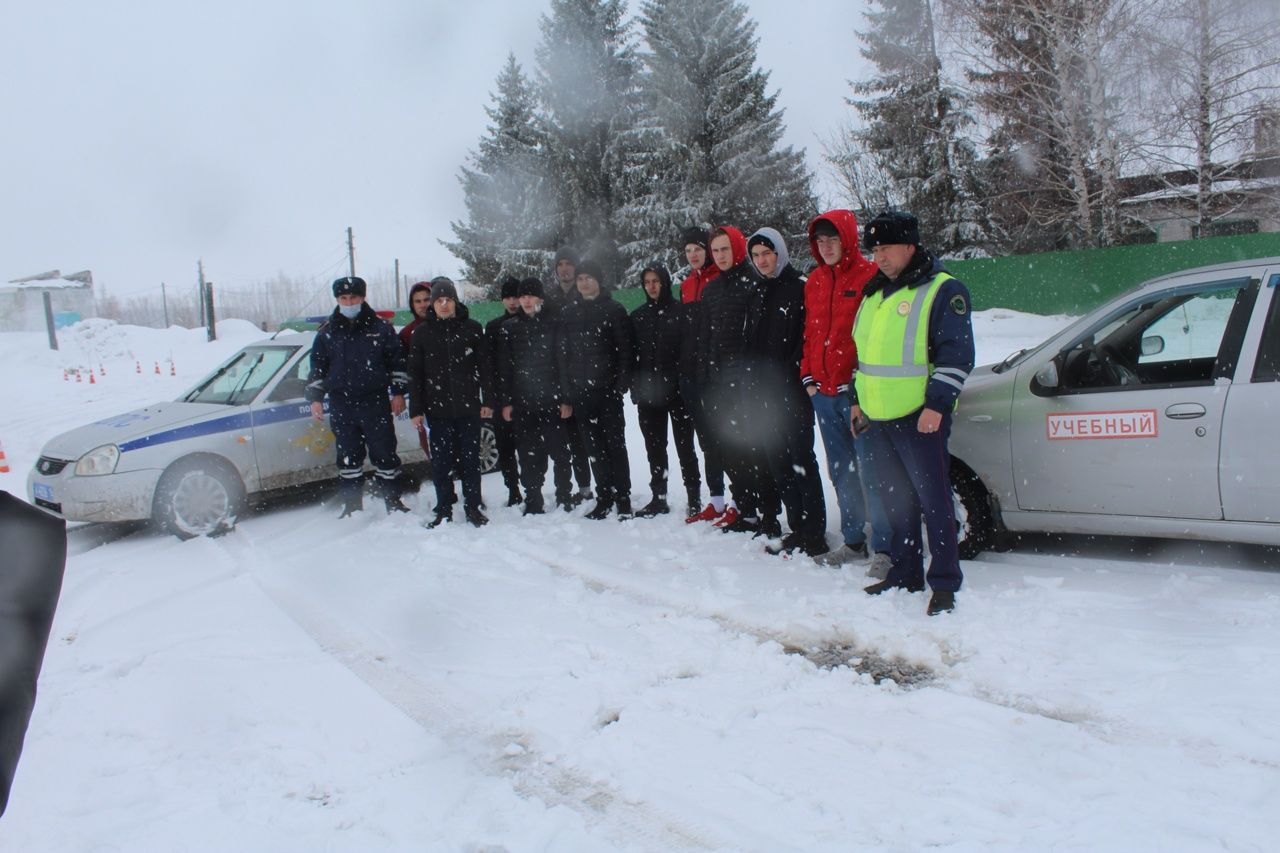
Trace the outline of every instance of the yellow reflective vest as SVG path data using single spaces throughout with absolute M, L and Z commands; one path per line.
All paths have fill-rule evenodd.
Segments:
M 928 358 L 929 319 L 933 303 L 942 284 L 953 276 L 941 271 L 927 284 L 914 288 L 903 288 L 886 297 L 882 290 L 864 298 L 854 323 L 853 334 L 858 360 L 855 377 L 855 388 L 859 406 L 869 419 L 890 420 L 903 417 L 923 407 L 927 385 L 932 371 Z

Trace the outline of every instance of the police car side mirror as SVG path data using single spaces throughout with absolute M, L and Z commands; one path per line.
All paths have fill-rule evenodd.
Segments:
M 1058 389 L 1060 382 L 1060 377 L 1057 364 L 1056 359 L 1048 362 L 1037 371 L 1034 376 L 1034 382 L 1038 390 L 1046 392 L 1052 392 Z
M 1141 356 L 1152 356 L 1157 355 L 1163 352 L 1165 348 L 1165 342 L 1163 337 L 1159 335 L 1144 336 L 1141 340 Z

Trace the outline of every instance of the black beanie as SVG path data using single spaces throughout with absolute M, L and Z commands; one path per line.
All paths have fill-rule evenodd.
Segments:
M 512 276 L 507 276 L 501 284 L 500 297 L 504 299 L 519 296 L 520 281 Z
M 876 215 L 864 228 L 864 247 L 870 249 L 879 245 L 894 245 L 898 244 L 919 246 L 920 241 L 918 219 L 912 214 L 904 211 L 886 210 Z
M 709 250 L 709 234 L 705 229 L 698 227 L 691 227 L 683 230 L 680 248 L 682 249 L 690 244 L 694 244 L 701 247 L 705 250 Z
M 604 272 L 602 267 L 599 263 L 589 260 L 583 260 L 577 268 L 577 275 L 581 276 L 585 275 L 592 278 L 603 288 L 605 283 L 604 278 Z
M 580 261 L 580 257 L 577 251 L 570 246 L 563 246 L 556 252 L 553 265 L 557 265 L 562 260 L 568 260 L 576 269 Z
M 543 285 L 540 279 L 536 277 L 527 277 L 519 282 L 518 287 L 518 296 L 535 296 L 541 298 L 544 296 Z
M 337 279 L 332 283 L 334 297 L 345 295 L 366 296 L 367 287 L 365 281 L 359 277 L 350 276 Z
M 431 282 L 431 298 L 432 302 L 443 297 L 447 297 L 457 301 L 458 297 L 456 286 L 452 280 L 444 276 L 435 277 Z

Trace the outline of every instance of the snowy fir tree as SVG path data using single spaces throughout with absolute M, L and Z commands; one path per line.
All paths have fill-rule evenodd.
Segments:
M 936 41 L 932 0 L 871 0 L 871 9 L 865 13 L 869 28 L 860 34 L 863 44 L 861 54 L 876 66 L 876 77 L 852 84 L 856 97 L 849 100 L 863 121 L 863 127 L 853 132 L 846 154 L 860 147 L 887 179 L 881 187 L 888 197 L 884 201 L 917 214 L 929 244 L 946 257 L 977 257 L 989 255 L 996 241 L 996 231 L 984 207 L 974 144 L 965 134 L 975 124 L 963 93 L 945 81 Z M 879 199 L 858 199 L 868 207 Z
M 631 200 L 620 212 L 619 232 L 629 238 L 621 248 L 632 273 L 655 259 L 679 262 L 677 241 L 681 229 L 696 224 L 735 224 L 748 231 L 767 224 L 787 235 L 800 236 L 817 208 L 802 154 L 779 144 L 785 128 L 774 94 L 767 94 L 768 74 L 756 67 L 756 30 L 742 3 L 726 0 L 647 0 L 640 5 L 640 22 L 647 47 L 639 82 L 639 103 L 644 113 L 621 141 L 626 156 L 625 185 Z
M 545 165 L 551 178 L 547 190 L 554 211 L 546 220 L 549 238 L 547 260 L 557 244 L 573 244 L 583 254 L 600 262 L 615 280 L 621 270 L 617 250 L 617 214 L 625 201 L 621 178 L 622 162 L 618 138 L 636 122 L 635 83 L 637 64 L 624 17 L 625 3 L 620 0 L 551 0 L 549 13 L 540 19 L 542 40 L 537 50 L 538 91 L 543 109 L 541 126 L 546 148 Z
M 442 243 L 464 263 L 464 276 L 477 283 L 493 283 L 502 275 L 545 275 L 547 250 L 558 236 L 547 229 L 555 214 L 546 165 L 543 131 L 537 117 L 535 92 L 513 55 L 509 55 L 486 110 L 491 122 L 476 151 L 470 156 L 471 168 L 463 167 L 459 180 L 463 187 L 467 212 L 467 221 L 450 223 L 456 240 Z

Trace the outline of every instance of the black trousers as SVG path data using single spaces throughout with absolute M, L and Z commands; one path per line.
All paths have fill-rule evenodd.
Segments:
M 566 433 L 574 479 L 580 489 L 588 489 L 591 484 L 591 471 L 589 463 L 589 452 L 584 442 L 583 434 L 577 423 L 577 415 L 575 410 L 575 415 L 568 419 Z
M 680 396 L 676 393 L 666 406 L 637 405 L 638 419 L 644 442 L 650 471 L 650 486 L 653 497 L 667 495 L 668 473 L 668 420 L 670 422 L 683 482 L 690 496 L 697 495 L 700 499 L 701 481 L 697 456 L 694 449 L 694 423 Z
M 709 430 L 719 451 L 724 471 L 730 481 L 733 499 L 741 514 L 750 517 L 760 514 L 776 519 L 781 509 L 777 490 L 765 452 L 766 432 L 753 410 L 761 401 L 748 399 L 747 388 L 741 380 L 735 379 L 720 383 L 710 384 L 703 389 L 703 407 Z
M 504 483 L 510 492 L 520 487 L 517 445 L 514 425 L 502 419 L 499 411 L 491 422 L 494 431 L 498 454 L 498 464 L 501 471 Z
M 811 541 L 824 539 L 827 521 L 823 485 L 814 449 L 815 443 L 814 412 L 807 395 L 802 389 L 797 394 L 789 395 L 786 404 L 790 410 L 785 418 L 780 419 L 781 429 L 766 446 L 765 454 L 782 503 L 786 507 L 787 524 L 791 531 Z
M 706 409 L 700 387 L 696 381 L 687 377 L 681 377 L 679 385 L 681 398 L 694 424 L 698 442 L 702 452 L 706 484 L 711 496 L 723 496 L 725 492 L 725 474 L 723 462 L 717 438 Z
M 625 440 L 625 423 L 621 395 L 611 391 L 600 394 L 574 406 L 574 417 L 589 459 L 596 484 L 597 497 L 603 500 L 629 500 L 631 489 L 630 469 Z
M 565 420 L 560 417 L 558 405 L 546 408 L 533 408 L 515 407 L 513 422 L 518 452 L 521 482 L 525 490 L 526 507 L 542 507 L 542 492 L 549 456 L 554 462 L 553 476 L 555 485 L 555 498 L 558 502 L 569 500 L 572 489 L 569 442 L 569 431 Z
M 384 394 L 366 399 L 352 400 L 330 398 L 330 428 L 335 437 L 337 464 L 341 493 L 347 497 L 358 495 L 362 488 L 363 466 L 367 452 L 375 467 L 375 483 L 380 494 L 390 497 L 397 495 L 401 461 L 396 452 L 396 440 L 389 400 Z
M 436 513 L 450 513 L 457 499 L 453 481 L 455 476 L 461 479 L 465 508 L 478 510 L 482 502 L 479 463 L 480 437 L 480 418 L 476 416 L 454 418 L 434 417 L 430 418 L 430 438 L 432 461 L 432 476 L 436 494 Z

